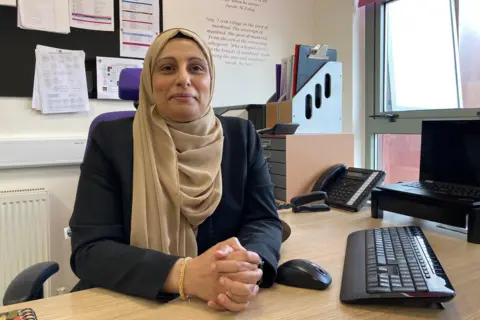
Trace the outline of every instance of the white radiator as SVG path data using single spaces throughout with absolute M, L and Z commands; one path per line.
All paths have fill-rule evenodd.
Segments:
M 38 189 L 0 190 L 0 303 L 2 305 L 3 297 L 6 289 L 11 281 L 23 270 L 36 263 L 50 260 L 49 199 L 49 195 L 47 190 L 42 188 Z M 47 297 L 50 292 L 50 281 L 47 282 L 43 289 Z

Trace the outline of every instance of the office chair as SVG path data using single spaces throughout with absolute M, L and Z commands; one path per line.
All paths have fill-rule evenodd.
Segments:
M 43 285 L 49 278 L 59 271 L 59 265 L 55 262 L 49 261 L 35 264 L 19 273 L 10 283 L 4 295 L 3 302 L 3 306 L 24 302 L 36 300 L 43 298 Z M 119 99 L 133 101 L 136 109 L 138 106 L 138 95 L 141 69 L 128 68 L 123 70 L 120 75 L 119 84 Z M 101 122 L 106 121 L 110 121 L 122 118 L 131 117 L 135 116 L 135 111 L 119 111 L 115 112 L 109 112 L 98 115 L 91 123 L 87 139 L 86 150 L 90 143 L 92 133 L 97 125 Z
M 40 262 L 24 270 L 14 278 L 6 289 L 3 299 L 3 306 L 24 302 L 41 299 L 43 298 L 43 284 L 54 274 L 59 271 L 59 265 L 55 262 Z

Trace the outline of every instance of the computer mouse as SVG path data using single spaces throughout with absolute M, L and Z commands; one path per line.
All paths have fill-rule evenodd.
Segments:
M 281 264 L 278 268 L 275 282 L 284 285 L 302 288 L 320 290 L 325 290 L 332 283 L 332 278 L 327 271 L 315 263 L 302 259 L 293 259 Z

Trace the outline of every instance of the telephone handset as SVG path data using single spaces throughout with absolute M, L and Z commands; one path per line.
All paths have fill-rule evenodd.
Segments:
M 320 200 L 325 200 L 325 204 L 331 207 L 335 207 L 353 211 L 359 211 L 370 197 L 371 191 L 383 182 L 385 177 L 385 172 L 378 170 L 372 170 L 359 168 L 349 167 L 343 164 L 336 164 L 329 168 L 321 174 L 314 186 L 311 193 L 295 197 L 290 200 L 293 208 L 301 206 L 305 209 L 305 204 Z M 316 210 L 319 211 L 326 211 L 324 210 Z
M 314 186 L 313 187 L 312 191 L 326 191 L 326 190 L 330 185 L 336 181 L 343 175 L 344 175 L 347 170 L 347 166 L 343 164 L 336 164 L 325 170 L 317 180 Z

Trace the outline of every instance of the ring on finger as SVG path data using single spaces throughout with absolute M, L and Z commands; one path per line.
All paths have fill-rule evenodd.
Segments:
M 252 297 L 250 296 L 240 296 L 230 293 L 232 292 L 226 291 L 225 294 L 232 302 L 240 304 L 248 304 Z

